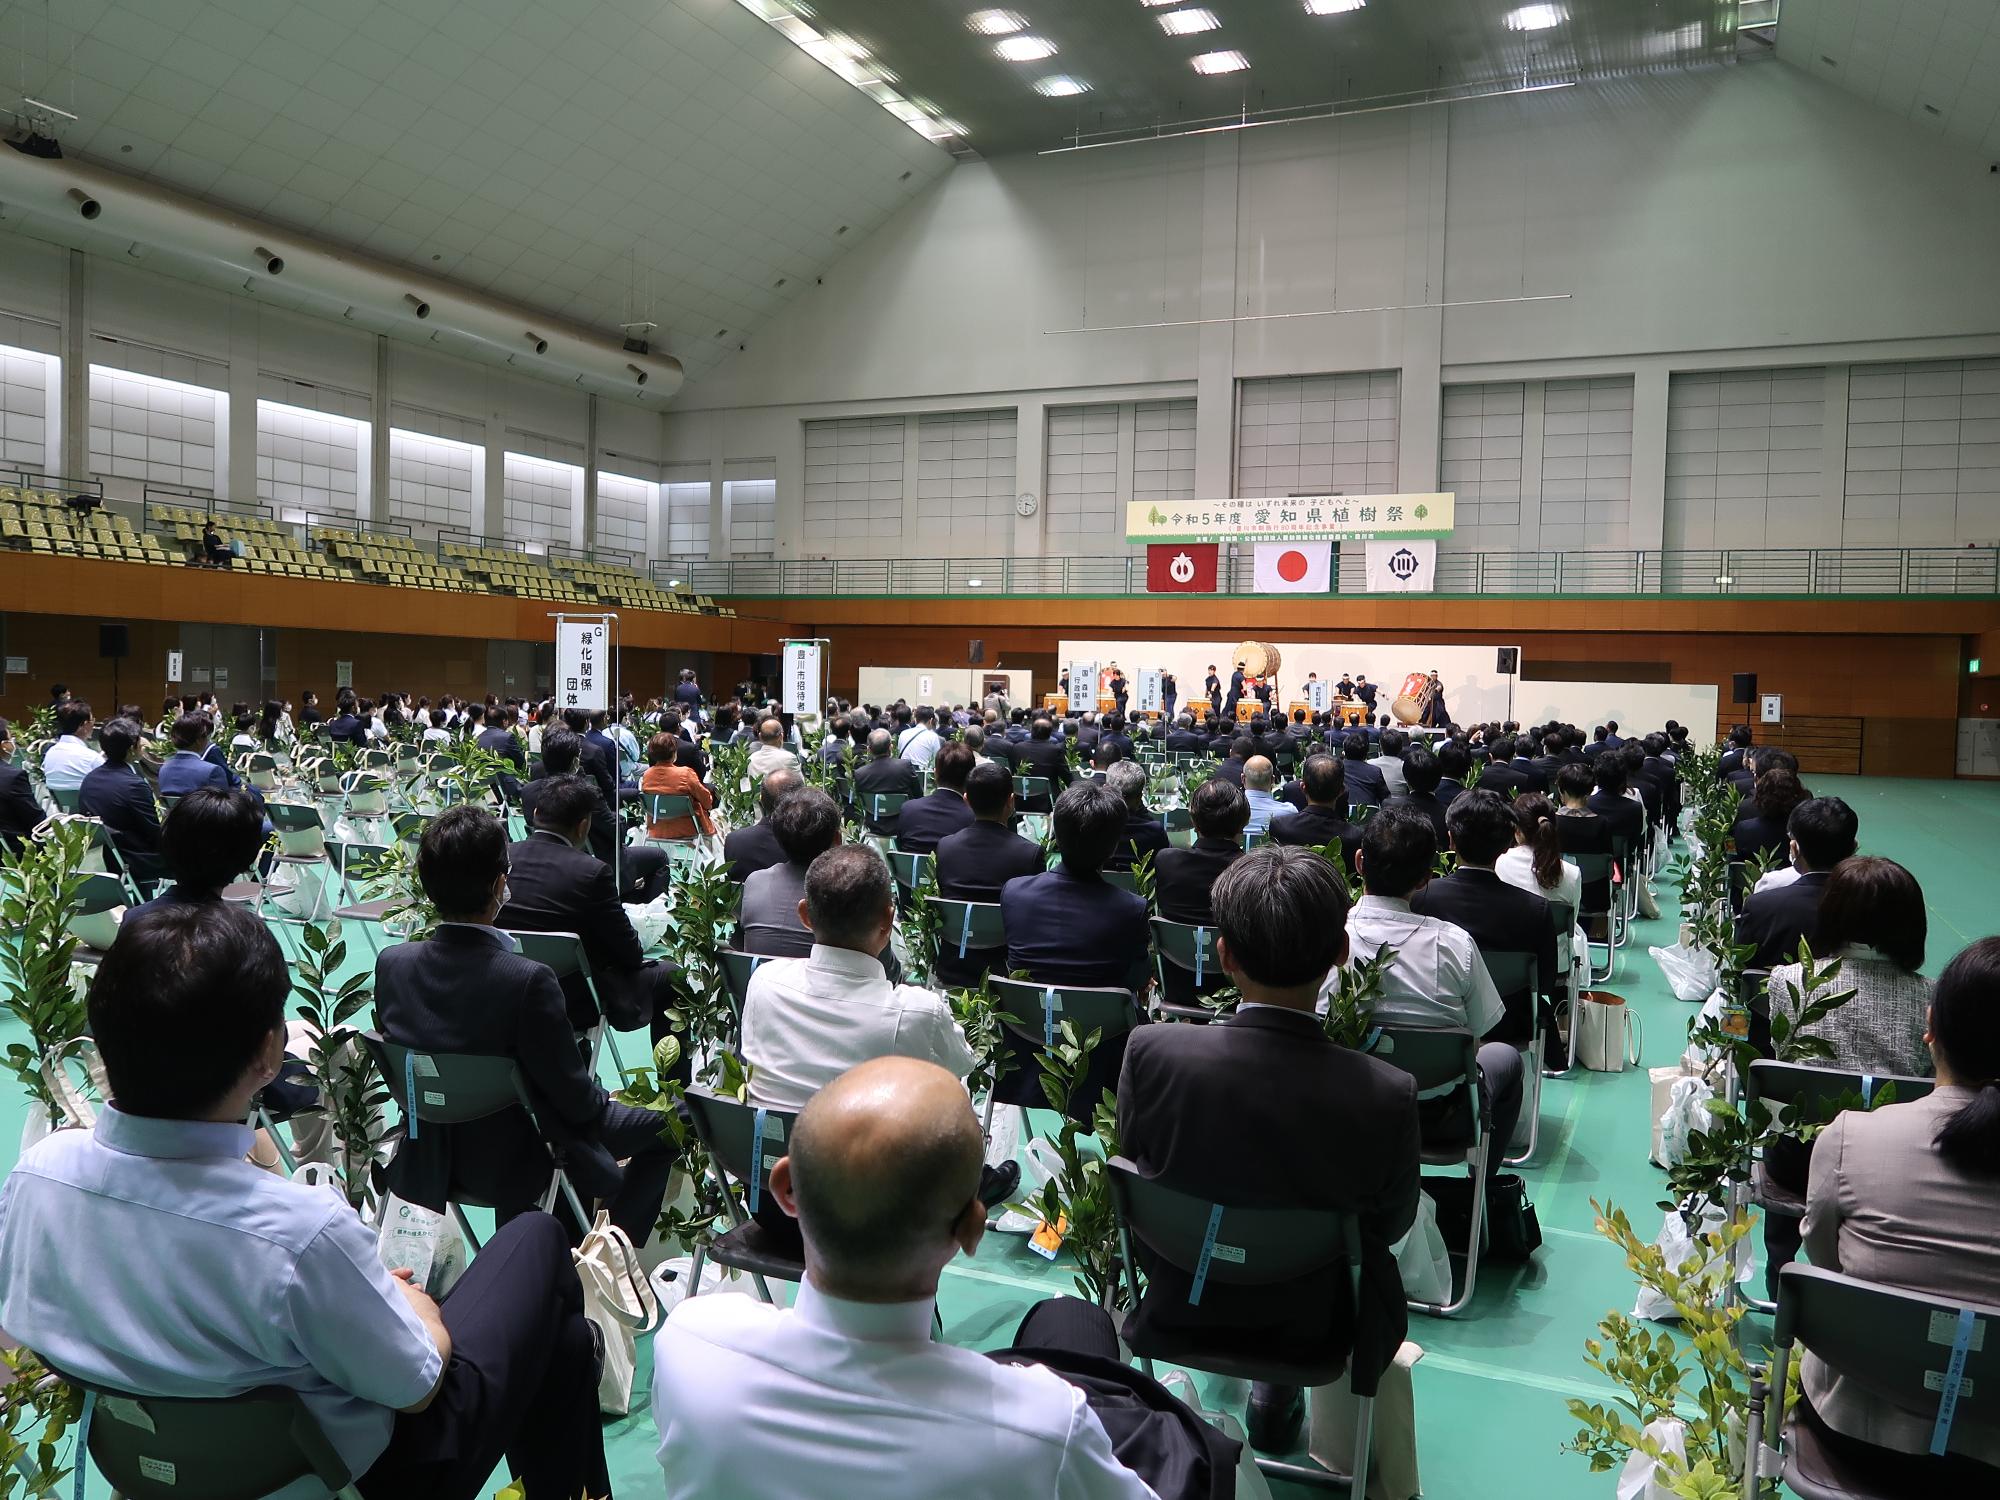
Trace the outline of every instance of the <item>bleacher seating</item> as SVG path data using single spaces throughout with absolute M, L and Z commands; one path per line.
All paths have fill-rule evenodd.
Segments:
M 442 545 L 445 558 L 456 560 L 468 576 L 489 592 L 551 601 L 588 604 L 597 602 L 596 595 L 551 572 L 545 558 L 505 548 L 477 546 L 448 541 Z
M 396 586 L 460 592 L 480 592 L 478 585 L 460 568 L 438 558 L 434 553 L 410 537 L 385 533 L 350 531 L 334 528 L 315 528 L 310 535 L 339 566 L 338 573 L 366 582 Z
M 566 575 L 593 592 L 599 601 L 607 604 L 679 613 L 718 612 L 712 609 L 703 609 L 700 602 L 687 595 L 663 589 L 634 570 L 577 558 L 550 556 L 549 567 L 558 575 Z
M 174 560 L 155 535 L 135 531 L 129 519 L 98 509 L 84 517 L 66 506 L 61 491 L 26 485 L 0 484 L 0 543 L 15 550 L 80 556 L 106 560 L 166 564 Z

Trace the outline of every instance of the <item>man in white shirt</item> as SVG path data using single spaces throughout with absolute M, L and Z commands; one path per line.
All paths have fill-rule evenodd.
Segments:
M 790 1310 L 728 1292 L 691 1298 L 679 1304 L 655 1338 L 652 1395 L 669 1500 L 790 1500 L 807 1495 L 878 1500 L 1019 1500 L 1152 1500 L 1155 1492 L 1114 1456 L 1110 1439 L 1080 1390 L 1039 1365 L 1002 1363 L 930 1338 L 941 1270 L 960 1253 L 973 1254 L 984 1231 L 988 1206 L 977 1196 L 984 1140 L 964 1089 L 943 1069 L 908 1058 L 882 1058 L 858 1066 L 820 1090 L 795 1123 L 787 1154 L 770 1170 L 770 1194 L 800 1222 L 807 1271 Z M 1102 1320 L 1093 1341 L 1116 1354 L 1108 1319 L 1070 1298 L 1031 1311 L 1017 1342 L 1046 1343 L 1044 1311 Z
M 935 729 L 936 715 L 932 708 L 926 705 L 917 708 L 914 715 L 915 723 L 900 733 L 898 741 L 898 756 L 922 769 L 929 768 L 943 742 Z
M 758 781 L 775 771 L 796 771 L 799 766 L 799 759 L 796 753 L 784 745 L 784 731 L 781 721 L 775 718 L 765 718 L 758 727 L 759 744 L 748 757 L 749 774 Z
M 74 791 L 80 788 L 83 778 L 104 763 L 104 756 L 87 742 L 95 725 L 90 705 L 80 700 L 70 699 L 57 706 L 55 717 L 60 737 L 45 752 L 42 767 L 44 782 L 51 792 L 62 790 Z
M 1365 823 L 1355 862 L 1366 892 L 1347 915 L 1351 968 L 1386 948 L 1393 953 L 1374 1014 L 1376 1022 L 1413 1027 L 1463 1027 L 1482 1039 L 1505 1022 L 1505 1007 L 1472 937 L 1455 924 L 1413 912 L 1409 899 L 1428 884 L 1437 856 L 1436 832 L 1428 818 L 1406 808 L 1386 805 Z M 1482 1041 L 1478 1051 L 1483 1115 L 1494 1145 L 1488 1156 L 1488 1173 L 1497 1172 L 1522 1106 L 1523 1058 L 1517 1047 L 1505 1041 Z M 1324 1015 L 1339 978 L 1333 975 L 1322 992 L 1320 1010 Z
M 1246 833 L 1267 834 L 1272 822 L 1293 815 L 1297 809 L 1275 797 L 1276 773 L 1272 761 L 1263 756 L 1254 756 L 1245 762 L 1243 774 L 1244 791 L 1250 810 L 1250 818 L 1246 828 Z
M 742 1021 L 741 1060 L 751 1068 L 748 1100 L 753 1106 L 798 1110 L 823 1086 L 858 1062 L 888 1054 L 922 1058 L 964 1078 L 976 1060 L 945 999 L 929 990 L 889 983 L 878 955 L 887 949 L 894 920 L 893 884 L 882 858 L 869 845 L 838 845 L 815 857 L 808 870 L 798 917 L 813 935 L 810 957 L 771 960 L 758 966 L 749 981 Z

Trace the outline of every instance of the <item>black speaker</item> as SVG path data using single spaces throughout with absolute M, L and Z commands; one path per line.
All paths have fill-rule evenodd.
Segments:
M 1733 677 L 1732 702 L 1746 705 L 1755 703 L 1757 699 L 1757 677 L 1755 673 L 1735 673 Z
M 985 648 L 983 639 L 975 638 L 969 641 L 969 664 L 973 666 L 983 666 L 985 659 Z
M 1502 647 L 1497 650 L 1496 670 L 1501 674 L 1512 675 L 1518 671 L 1518 647 Z
M 130 654 L 129 626 L 121 623 L 106 623 L 99 626 L 99 656 L 106 659 L 124 659 Z

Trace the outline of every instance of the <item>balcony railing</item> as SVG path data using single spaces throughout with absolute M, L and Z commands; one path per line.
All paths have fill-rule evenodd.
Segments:
M 2000 548 L 1923 548 L 1736 549 L 1696 551 L 1604 550 L 1558 552 L 1439 552 L 1434 597 L 1545 597 L 1556 596 L 1754 598 L 1946 596 L 2000 598 Z M 1146 597 L 1146 566 L 1142 554 L 1096 556 L 692 561 L 656 560 L 650 566 L 656 581 L 678 580 L 683 590 L 720 597 Z M 1252 553 L 1245 547 L 1225 556 L 1217 581 L 1220 596 L 1255 595 Z M 1340 557 L 1335 595 L 1368 598 L 1363 559 L 1357 550 Z

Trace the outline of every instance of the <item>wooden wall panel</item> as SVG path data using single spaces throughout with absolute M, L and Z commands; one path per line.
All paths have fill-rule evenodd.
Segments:
M 1796 716 L 1787 711 L 1787 721 L 1776 725 L 1754 724 L 1756 744 L 1788 749 L 1797 757 L 1801 773 L 1861 775 L 1865 720 L 1859 716 Z M 1714 728 L 1719 740 L 1740 717 L 1724 713 Z

